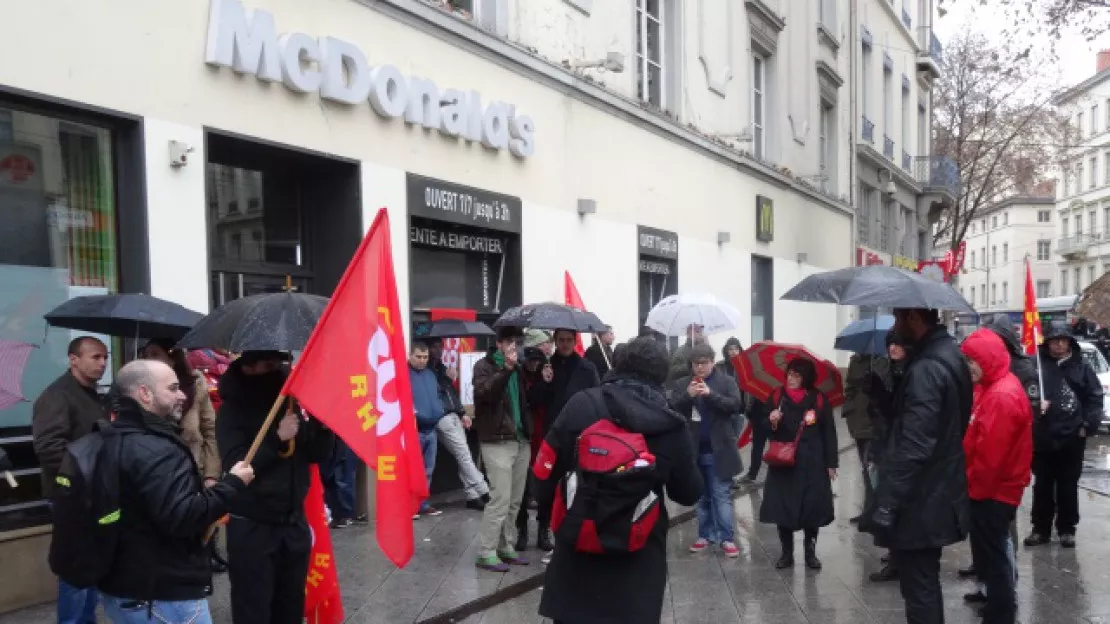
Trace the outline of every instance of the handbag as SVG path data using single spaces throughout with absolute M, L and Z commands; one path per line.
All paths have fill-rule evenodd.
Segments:
M 771 440 L 762 460 L 770 467 L 794 467 L 796 463 L 796 454 L 801 435 L 805 429 L 806 425 L 803 419 L 799 424 L 798 433 L 792 441 L 781 441 Z

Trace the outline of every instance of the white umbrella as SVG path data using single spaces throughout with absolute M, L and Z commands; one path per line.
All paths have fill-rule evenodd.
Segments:
M 646 326 L 668 336 L 679 337 L 686 336 L 690 325 L 701 325 L 705 334 L 712 334 L 732 330 L 741 325 L 741 314 L 736 308 L 707 293 L 686 293 L 665 297 L 650 311 L 646 321 Z

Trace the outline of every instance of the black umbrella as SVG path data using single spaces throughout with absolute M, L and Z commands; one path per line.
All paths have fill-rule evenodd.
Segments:
M 328 298 L 315 295 L 291 292 L 258 294 L 234 300 L 218 308 L 204 318 L 179 341 L 178 346 L 182 348 L 221 348 L 236 353 L 247 351 L 302 351 L 328 303 Z
M 495 336 L 495 332 L 485 323 L 474 321 L 467 321 L 459 319 L 443 319 L 432 322 L 427 326 L 427 331 L 418 337 L 423 338 L 455 338 L 477 336 Z
M 113 336 L 139 338 L 167 338 L 178 339 L 202 319 L 204 315 L 177 304 L 144 294 L 118 294 L 114 295 L 97 295 L 76 297 L 63 303 L 44 316 L 50 326 Z
M 920 274 L 892 267 L 876 265 L 861 267 L 853 267 L 814 274 L 804 279 L 783 295 L 781 299 L 798 301 L 831 303 L 867 307 L 949 310 L 974 313 L 974 309 L 951 285 L 931 279 Z
M 547 302 L 521 306 L 508 309 L 494 324 L 494 328 L 514 327 L 524 329 L 535 329 L 554 330 L 563 329 L 586 333 L 599 333 L 608 331 L 608 327 L 593 313 L 561 304 Z

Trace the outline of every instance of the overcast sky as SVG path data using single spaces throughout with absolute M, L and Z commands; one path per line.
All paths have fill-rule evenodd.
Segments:
M 946 15 L 935 22 L 935 31 L 942 44 L 955 33 L 971 24 L 978 28 L 987 28 L 984 33 L 991 37 L 1000 36 L 1008 23 L 1002 9 L 981 5 L 975 0 L 963 0 L 955 3 L 945 2 Z M 1074 85 L 1094 75 L 1096 51 L 1100 49 L 1110 49 L 1110 34 L 1103 35 L 1093 41 L 1087 41 L 1081 34 L 1063 37 L 1057 43 L 1057 51 L 1060 57 L 1059 66 L 1061 76 L 1060 86 L 1065 87 Z M 1048 35 L 1044 44 L 1048 46 Z

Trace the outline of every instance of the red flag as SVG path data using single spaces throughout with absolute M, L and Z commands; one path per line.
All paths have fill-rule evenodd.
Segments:
M 305 607 L 304 616 L 309 624 L 340 624 L 344 619 L 340 588 L 334 563 L 333 549 L 324 501 L 324 489 L 320 478 L 318 466 L 312 465 L 310 469 L 310 488 L 304 502 L 304 506 L 312 537 L 310 564 L 305 587 Z
M 583 310 L 587 310 L 569 272 L 565 271 L 565 304 L 573 308 Z M 584 355 L 585 351 L 582 339 L 580 333 L 576 337 L 576 345 L 575 350 L 580 356 Z
M 460 337 L 456 338 L 447 338 L 443 340 L 443 348 L 442 361 L 446 367 L 459 367 L 460 354 L 474 352 L 476 344 L 474 337 Z M 466 321 L 476 321 L 476 309 L 433 308 L 429 310 L 431 321 L 446 319 L 454 319 Z M 459 389 L 459 378 L 453 382 L 454 388 Z
M 428 492 L 414 415 L 400 310 L 393 268 L 387 211 L 382 207 L 352 259 L 283 390 L 297 398 L 305 408 L 338 435 L 376 472 L 376 530 L 379 547 L 394 564 L 402 568 L 412 557 L 414 546 L 412 516 Z
M 1036 303 L 1036 295 L 1029 260 L 1027 257 L 1025 261 L 1026 269 L 1026 279 L 1024 301 L 1024 309 L 1021 336 L 1022 344 L 1027 355 L 1034 355 L 1038 345 L 1043 341 L 1043 332 L 1040 318 Z
M 738 439 L 737 448 L 741 449 L 751 443 L 753 435 L 752 424 L 750 419 L 746 424 Z

